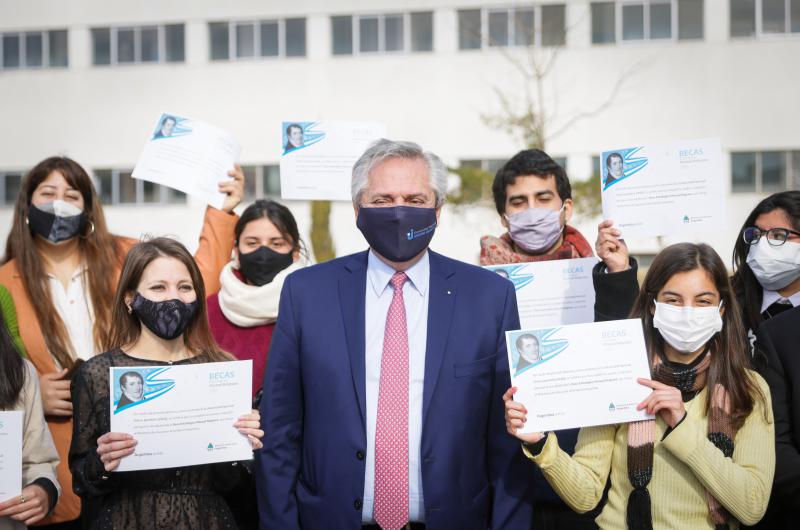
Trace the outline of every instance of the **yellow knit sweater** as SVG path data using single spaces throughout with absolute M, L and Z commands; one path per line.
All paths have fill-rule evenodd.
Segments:
M 769 391 L 766 382 L 754 372 L 750 372 L 763 392 L 766 402 L 757 401 L 753 411 L 735 437 L 735 448 L 732 459 L 725 456 L 707 437 L 707 418 L 704 413 L 707 394 L 705 389 L 685 405 L 688 413 L 683 421 L 662 441 L 667 424 L 657 417 L 653 465 L 653 477 L 648 487 L 652 501 L 653 528 L 657 530 L 714 529 L 703 492 L 708 489 L 736 520 L 747 525 L 755 524 L 764 514 L 769 499 L 775 467 L 774 428 Z M 536 462 L 557 494 L 575 511 L 583 513 L 595 507 L 600 500 L 610 471 L 611 486 L 607 501 L 596 521 L 602 529 L 626 529 L 627 500 L 632 488 L 627 473 L 627 424 L 592 427 L 581 429 L 573 458 L 560 449 L 555 434 L 550 433 L 540 454 L 535 456 L 523 448 L 526 455 Z M 732 520 L 731 528 L 738 528 L 738 524 Z

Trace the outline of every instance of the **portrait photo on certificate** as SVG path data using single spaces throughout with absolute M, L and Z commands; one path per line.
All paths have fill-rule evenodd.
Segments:
M 640 319 L 622 320 L 510 331 L 506 332 L 507 349 L 512 383 L 518 390 L 513 399 L 523 404 L 528 410 L 528 420 L 521 433 L 532 433 L 643 420 L 653 417 L 635 408 L 652 390 L 638 383 L 637 378 L 651 378 Z
M 251 409 L 252 360 L 172 366 L 130 366 L 110 368 L 111 431 L 130 434 L 138 441 L 134 454 L 121 459 L 118 471 L 167 468 L 220 462 L 252 459 L 252 448 L 246 437 L 233 427 L 239 416 L 249 413 Z

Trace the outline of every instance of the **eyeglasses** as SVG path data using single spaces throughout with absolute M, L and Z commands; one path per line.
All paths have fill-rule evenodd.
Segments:
M 749 245 L 753 245 L 757 243 L 763 235 L 765 235 L 769 244 L 773 246 L 782 246 L 790 237 L 790 235 L 800 236 L 800 232 L 795 231 L 784 228 L 774 228 L 767 230 L 762 230 L 756 227 L 748 227 L 743 230 L 742 235 L 744 242 Z

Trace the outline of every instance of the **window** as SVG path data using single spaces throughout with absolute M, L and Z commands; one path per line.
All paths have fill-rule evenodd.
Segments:
M 247 165 L 242 167 L 245 177 L 246 186 L 245 193 L 245 200 L 253 200 L 265 197 L 280 197 L 280 186 L 279 165 Z
M 22 173 L 20 172 L 7 171 L 7 172 L 0 171 L 0 204 L 10 206 L 15 204 L 21 185 L 22 177 Z
M 181 62 L 185 60 L 184 24 L 171 24 L 169 25 L 155 25 L 131 27 L 104 27 L 91 29 L 93 57 L 93 65 L 142 64 L 150 63 Z
M 133 178 L 130 170 L 108 169 L 97 169 L 93 171 L 96 189 L 103 205 L 136 204 L 184 204 L 187 199 L 184 193 L 161 185 Z
M 704 23 L 704 0 L 626 0 L 617 2 L 591 2 L 592 32 L 592 43 L 597 44 L 631 41 L 685 40 L 702 39 Z
M 468 167 L 482 170 L 492 174 L 494 174 L 508 161 L 508 157 L 503 159 L 464 159 L 459 162 L 460 167 Z M 566 170 L 566 164 L 567 160 L 566 157 L 552 157 L 555 162 L 560 165 Z
M 423 52 L 433 50 L 433 15 L 431 12 L 405 13 L 375 15 L 331 16 L 332 44 L 332 55 L 347 55 L 377 53 Z
M 565 6 L 560 4 L 557 5 L 541 5 L 515 8 L 478 10 L 474 9 L 458 11 L 459 31 L 459 48 L 465 50 L 486 47 L 532 46 L 557 46 L 564 45 L 566 41 L 566 29 Z
M 210 45 L 209 56 L 212 61 L 229 60 L 245 60 L 268 57 L 304 57 L 306 53 L 306 18 L 293 18 L 277 20 L 215 22 L 209 23 L 209 39 Z
M 774 35 L 794 33 L 800 33 L 800 0 L 730 0 L 730 37 L 752 37 L 766 35 Z
M 737 152 L 731 153 L 731 186 L 733 192 L 757 192 L 769 193 L 793 189 L 800 189 L 800 151 L 763 151 L 759 152 Z
M 68 67 L 67 30 L 50 30 L 7 33 L 0 33 L 0 69 L 30 69 Z

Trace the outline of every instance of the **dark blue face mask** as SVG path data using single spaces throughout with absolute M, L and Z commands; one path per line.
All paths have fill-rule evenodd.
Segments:
M 436 212 L 435 208 L 427 208 L 403 206 L 393 207 L 360 207 L 357 218 L 357 226 L 373 250 L 385 258 L 393 262 L 400 263 L 410 260 L 427 248 L 433 236 L 437 225 Z

